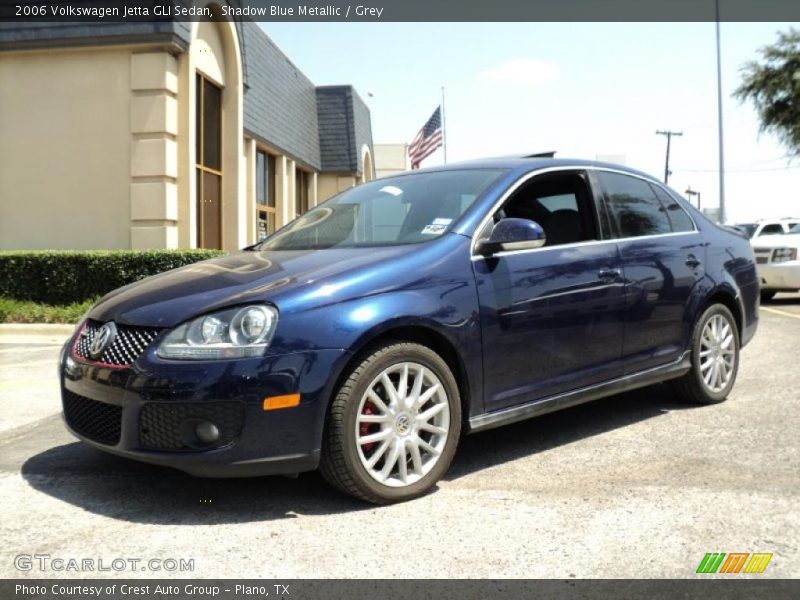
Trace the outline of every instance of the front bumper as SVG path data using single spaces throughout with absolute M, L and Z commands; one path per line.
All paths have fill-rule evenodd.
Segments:
M 757 264 L 757 271 L 762 290 L 787 291 L 797 291 L 800 287 L 800 260 L 796 260 L 779 263 Z
M 70 351 L 72 339 L 62 355 L 61 380 L 65 424 L 76 437 L 100 450 L 136 460 L 175 468 L 197 476 L 212 477 L 231 477 L 294 473 L 312 470 L 318 466 L 327 403 L 338 372 L 348 356 L 344 350 L 326 349 L 263 357 L 222 361 L 168 361 L 157 358 L 153 344 L 128 368 L 111 368 L 78 360 Z M 162 439 L 170 439 L 177 418 L 214 415 L 220 406 L 235 407 L 233 422 L 240 420 L 240 427 L 227 428 L 234 433 L 219 446 L 152 449 L 153 408 L 165 409 L 174 418 L 154 426 L 162 428 Z M 262 409 L 263 398 L 300 392 L 301 400 L 298 406 L 268 411 Z M 94 413 L 104 418 L 102 428 L 92 427 Z M 75 398 L 82 413 L 75 413 Z M 93 413 L 86 406 L 100 410 Z

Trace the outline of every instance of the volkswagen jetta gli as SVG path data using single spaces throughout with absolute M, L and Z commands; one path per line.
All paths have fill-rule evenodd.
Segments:
M 645 174 L 607 164 L 523 157 L 467 163 L 377 180 L 352 188 L 315 208 L 250 249 L 155 276 L 110 293 L 92 308 L 65 347 L 61 364 L 64 417 L 70 430 L 88 444 L 125 457 L 173 467 L 201 476 L 235 476 L 301 472 L 317 468 L 337 489 L 378 504 L 411 498 L 427 491 L 447 472 L 462 433 L 479 431 L 669 379 L 682 397 L 697 404 L 724 401 L 735 383 L 741 349 L 756 332 L 759 289 L 752 251 L 745 237 L 717 227 L 670 189 Z

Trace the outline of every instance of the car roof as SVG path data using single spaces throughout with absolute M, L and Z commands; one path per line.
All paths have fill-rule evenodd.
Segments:
M 658 182 L 656 178 L 649 174 L 618 164 L 582 159 L 544 157 L 535 155 L 512 155 L 456 162 L 413 171 L 409 173 L 416 173 L 468 169 L 505 169 L 516 170 L 521 173 L 550 168 L 566 167 L 585 168 L 601 168 L 617 170 Z

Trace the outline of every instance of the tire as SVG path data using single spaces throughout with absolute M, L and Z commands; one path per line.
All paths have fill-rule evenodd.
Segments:
M 684 400 L 697 404 L 715 404 L 725 400 L 733 387 L 739 367 L 739 334 L 735 318 L 729 309 L 721 304 L 714 304 L 705 310 L 694 326 L 691 339 L 691 370 L 678 379 L 673 380 L 675 389 Z M 714 366 L 713 361 L 717 361 L 719 378 L 713 374 Z M 718 339 L 714 334 L 714 326 L 721 333 Z M 732 357 L 731 365 L 726 357 Z M 709 366 L 708 360 L 712 361 Z
M 329 409 L 323 441 L 320 472 L 329 483 L 344 493 L 374 504 L 386 504 L 415 498 L 428 492 L 446 472 L 456 451 L 461 429 L 461 404 L 457 383 L 450 369 L 440 356 L 425 346 L 408 342 L 391 342 L 370 348 L 364 354 L 365 358 L 351 370 L 337 392 Z M 392 389 L 388 389 L 385 383 L 387 378 Z
M 760 293 L 760 299 L 762 303 L 768 302 L 772 300 L 776 294 L 777 292 L 773 291 L 765 290 L 767 291 L 762 290 Z

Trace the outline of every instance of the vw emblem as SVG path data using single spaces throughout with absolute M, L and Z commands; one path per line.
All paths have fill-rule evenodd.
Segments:
M 99 328 L 94 337 L 90 345 L 89 352 L 91 358 L 97 360 L 113 342 L 117 334 L 117 329 L 114 322 L 108 322 Z

